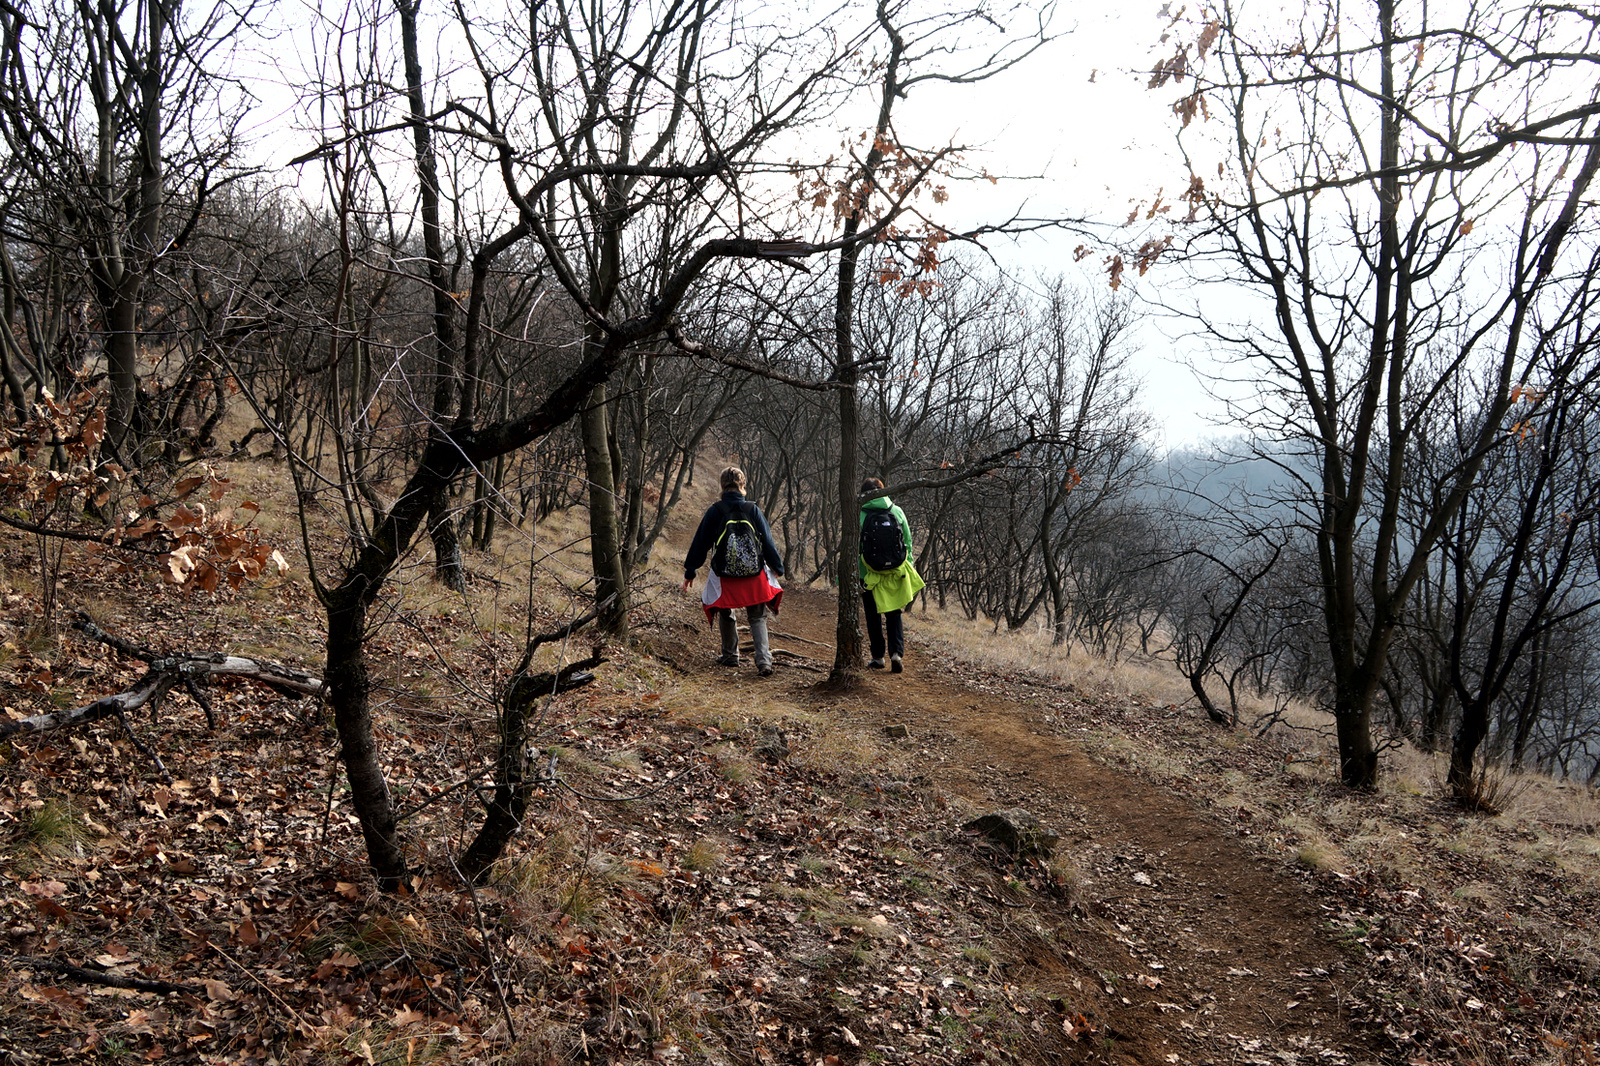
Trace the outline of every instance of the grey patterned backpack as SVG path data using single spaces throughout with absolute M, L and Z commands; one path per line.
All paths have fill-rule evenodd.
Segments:
M 752 505 L 746 501 L 739 505 L 737 510 L 730 511 L 724 503 L 725 520 L 711 557 L 711 569 L 721 577 L 730 578 L 754 577 L 763 571 L 763 552 L 762 539 L 753 521 L 755 512 Z

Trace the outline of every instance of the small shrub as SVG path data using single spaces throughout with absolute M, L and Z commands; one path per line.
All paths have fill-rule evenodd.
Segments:
M 720 866 L 722 859 L 722 848 L 714 839 L 703 837 L 696 841 L 684 855 L 680 863 L 685 869 L 705 875 L 712 873 Z
M 1455 790 L 1452 798 L 1464 810 L 1494 817 L 1502 814 L 1530 787 L 1527 779 L 1502 772 L 1485 764 L 1480 766 L 1464 786 Z
M 19 836 L 22 842 L 33 847 L 41 854 L 56 854 L 88 839 L 89 834 L 68 801 L 49 798 L 40 806 L 22 815 Z
M 1297 849 L 1295 857 L 1297 864 L 1319 872 L 1337 871 L 1343 867 L 1342 857 L 1337 849 L 1325 842 L 1315 840 L 1304 843 Z

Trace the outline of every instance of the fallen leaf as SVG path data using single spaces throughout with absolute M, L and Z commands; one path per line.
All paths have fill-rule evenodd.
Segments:
M 202 982 L 205 986 L 208 998 L 214 1002 L 231 1002 L 237 998 L 237 994 L 233 992 L 225 982 L 214 979 L 207 979 Z

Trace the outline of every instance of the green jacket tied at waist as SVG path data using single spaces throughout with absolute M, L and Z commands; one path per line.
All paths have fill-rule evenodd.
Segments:
M 913 564 L 912 539 L 909 524 L 902 510 L 886 496 L 871 500 L 862 505 L 859 521 L 863 524 L 868 511 L 888 509 L 899 523 L 906 548 L 906 559 L 893 570 L 877 571 L 868 566 L 864 559 L 858 559 L 859 571 L 864 586 L 872 592 L 875 606 L 879 612 L 884 613 L 903 609 L 910 604 L 918 592 L 926 586 Z

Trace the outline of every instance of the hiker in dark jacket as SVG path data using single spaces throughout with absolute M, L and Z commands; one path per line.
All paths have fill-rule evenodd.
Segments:
M 912 562 L 912 535 L 904 512 L 885 495 L 861 504 L 860 519 L 863 540 L 859 568 L 871 656 L 869 668 L 882 669 L 887 651 L 892 673 L 902 673 L 904 648 L 902 611 L 925 585 Z M 886 518 L 898 526 L 901 545 L 878 544 L 878 538 L 868 531 L 868 520 Z M 861 496 L 883 490 L 882 480 L 868 477 L 861 486 Z M 882 527 L 888 530 L 892 541 L 892 525 L 886 521 Z
M 735 608 L 745 608 L 758 673 L 765 678 L 773 673 L 773 660 L 769 648 L 766 614 L 769 607 L 775 616 L 781 603 L 782 591 L 776 580 L 785 570 L 767 522 L 758 505 L 744 499 L 745 478 L 742 470 L 731 466 L 721 473 L 722 497 L 706 510 L 689 549 L 684 566 L 684 589 L 688 591 L 700 566 L 711 556 L 713 565 L 702 593 L 702 603 L 709 622 L 716 618 L 721 637 L 720 665 L 738 666 L 740 659 L 737 625 L 733 613 Z M 720 547 L 730 536 L 729 520 L 748 521 L 759 540 L 759 571 L 752 576 L 731 576 L 717 573 Z

